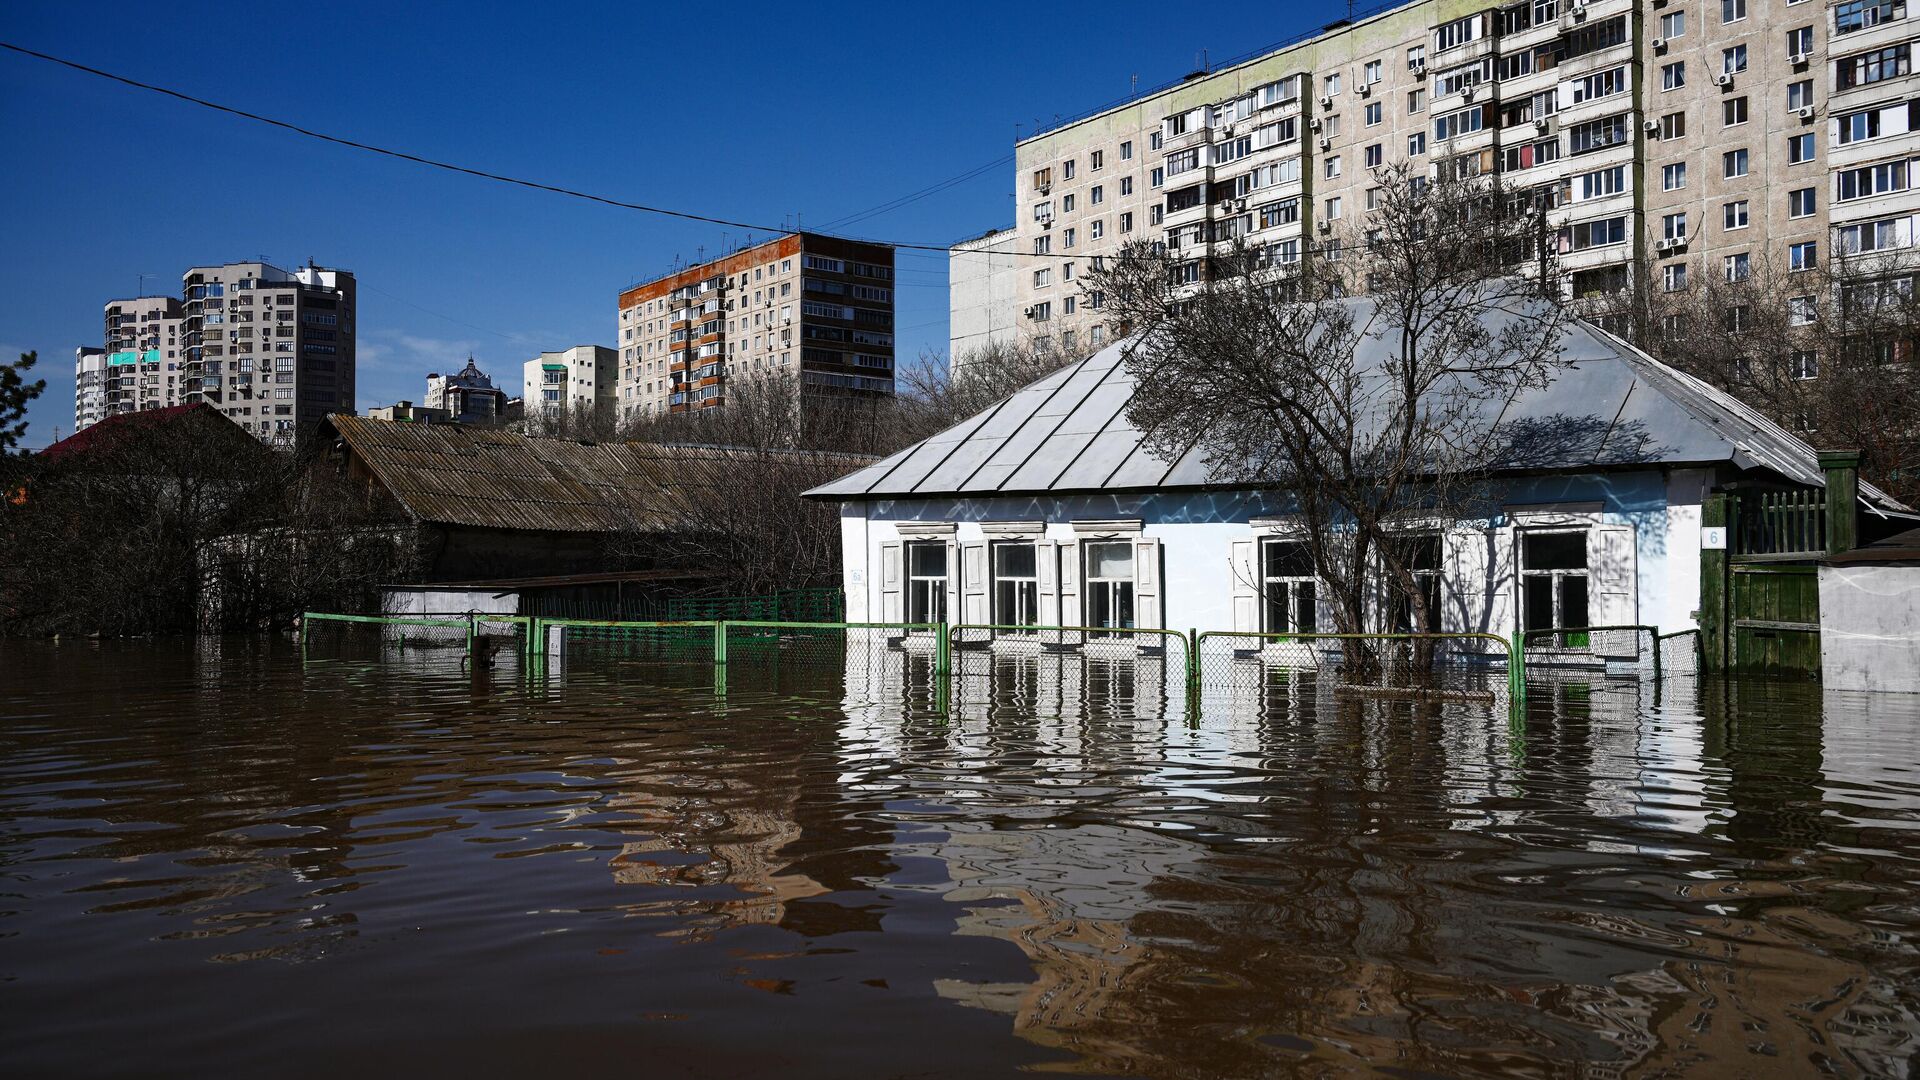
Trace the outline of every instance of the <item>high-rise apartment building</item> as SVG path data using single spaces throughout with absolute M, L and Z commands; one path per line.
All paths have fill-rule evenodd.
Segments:
M 1789 275 L 1833 257 L 1913 248 L 1920 203 L 1912 182 L 1920 161 L 1920 81 L 1912 66 L 1920 29 L 1905 0 L 1529 0 L 1501 5 L 1463 0 L 1419 0 L 1171 86 L 1023 140 L 1016 147 L 1019 276 L 1010 314 L 1028 335 L 1048 335 L 1070 352 L 1104 344 L 1103 296 L 1077 284 L 1096 259 L 1130 240 L 1151 240 L 1193 256 L 1195 274 L 1212 245 L 1242 237 L 1285 264 L 1363 227 L 1376 188 L 1372 168 L 1399 161 L 1466 174 L 1495 174 L 1542 206 L 1573 297 L 1602 295 L 1630 285 L 1679 290 L 1693 274 L 1738 280 L 1765 267 Z
M 964 365 L 969 357 L 991 349 L 1015 344 L 1019 337 L 1014 304 L 1018 291 L 1018 277 L 1028 262 L 1018 256 L 1020 237 L 1013 227 L 997 229 L 951 247 L 949 258 L 950 339 L 949 362 L 954 369 Z
M 423 408 L 443 410 L 453 420 L 464 423 L 479 424 L 499 423 L 508 417 L 506 392 L 495 387 L 490 377 L 478 368 L 471 354 L 464 367 L 450 374 L 431 372 L 427 377 L 427 392 L 423 402 Z
M 523 364 L 523 397 L 526 416 L 550 419 L 591 417 L 614 419 L 619 356 L 614 349 L 596 345 L 579 345 L 565 350 L 544 352 Z
M 80 431 L 105 418 L 109 364 L 104 350 L 96 347 L 82 346 L 75 349 L 75 400 L 74 431 Z
M 181 403 L 205 401 L 263 441 L 286 446 L 331 412 L 354 412 L 356 363 L 356 282 L 351 272 L 310 265 L 287 271 L 259 261 L 190 268 L 183 277 Z
M 103 342 L 106 359 L 104 416 L 173 406 L 180 403 L 182 305 L 179 299 L 169 296 L 147 296 L 109 301 L 104 307 Z
M 789 234 L 630 288 L 619 295 L 619 405 L 623 416 L 678 412 L 724 405 L 728 386 L 765 374 L 787 374 L 798 380 L 803 404 L 822 395 L 894 393 L 894 248 L 801 232 Z

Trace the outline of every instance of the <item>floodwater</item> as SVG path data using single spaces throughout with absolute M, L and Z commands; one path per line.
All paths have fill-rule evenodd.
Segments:
M 985 1077 L 1038 1071 L 1103 1076 L 1900 1076 L 1920 1063 L 1920 701 L 1823 694 L 1816 685 L 1671 683 L 1659 703 L 1638 686 L 1567 682 L 1534 690 L 1524 723 L 1482 704 L 1431 706 L 1294 693 L 1276 707 L 1182 718 L 1103 676 L 938 714 L 921 701 L 846 704 L 839 672 L 737 680 L 719 700 L 702 670 L 642 679 L 636 669 L 580 663 L 533 681 L 507 666 L 474 674 L 442 658 L 303 665 L 286 645 L 5 645 L 0 666 L 0 1075 L 295 1076 Z

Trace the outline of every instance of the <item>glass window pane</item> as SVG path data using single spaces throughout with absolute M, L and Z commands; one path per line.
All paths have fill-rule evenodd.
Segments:
M 1092 578 L 1130 579 L 1132 575 L 1133 546 L 1129 543 L 1096 543 L 1088 545 L 1087 552 L 1088 575 Z
M 1266 632 L 1283 632 L 1290 629 L 1289 618 L 1289 602 L 1288 589 L 1285 583 L 1268 584 L 1265 599 L 1265 617 L 1264 628 Z
M 1586 534 L 1582 532 L 1528 532 L 1523 536 L 1523 568 L 1529 570 L 1572 569 L 1584 570 L 1587 565 Z
M 1114 621 L 1107 625 L 1118 627 L 1131 627 L 1135 626 L 1133 606 L 1133 585 L 1129 583 L 1120 583 L 1112 587 L 1115 595 L 1114 604 Z
M 993 546 L 996 576 L 1017 577 L 1032 577 L 1036 575 L 1036 547 L 1028 543 L 1000 543 Z
M 1311 557 L 1306 544 L 1299 542 L 1268 542 L 1264 547 L 1265 577 L 1311 577 L 1314 573 Z
M 1553 582 L 1550 576 L 1530 576 L 1523 579 L 1523 628 L 1528 630 L 1553 627 Z
M 1588 580 L 1583 576 L 1570 575 L 1560 578 L 1561 590 L 1561 626 L 1582 627 L 1589 625 L 1588 596 Z
M 917 577 L 946 576 L 946 545 L 942 543 L 918 543 L 910 545 L 910 575 Z
M 1312 582 L 1295 582 L 1293 589 L 1295 611 L 1294 630 L 1301 632 L 1313 632 L 1317 630 L 1317 624 L 1315 612 L 1315 590 Z

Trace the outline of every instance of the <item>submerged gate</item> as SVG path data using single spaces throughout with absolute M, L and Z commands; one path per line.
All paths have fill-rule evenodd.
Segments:
M 1703 527 L 1720 529 L 1724 540 L 1720 548 L 1703 549 L 1700 618 L 1706 666 L 1712 670 L 1781 676 L 1818 677 L 1821 663 L 1817 559 L 1855 547 L 1859 454 L 1851 452 L 1820 452 L 1819 459 L 1826 478 L 1825 490 L 1810 489 L 1713 493 L 1703 509 Z

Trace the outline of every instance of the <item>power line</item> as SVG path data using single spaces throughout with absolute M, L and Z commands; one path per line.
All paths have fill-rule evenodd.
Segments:
M 463 175 L 614 207 L 691 221 L 777 234 L 794 230 L 639 203 L 529 179 L 505 175 L 313 130 L 293 123 L 204 99 L 176 90 L 132 78 L 1 40 L 0 48 L 207 109 L 274 127 L 319 141 Z M 820 233 L 852 242 L 881 244 L 903 249 L 950 254 L 949 246 Z M 949 181 L 902 199 L 923 198 Z M 1032 253 L 1032 257 L 1061 258 L 1069 257 Z M 891 204 L 883 204 L 875 213 L 892 208 Z M 866 211 L 854 218 L 870 215 Z

